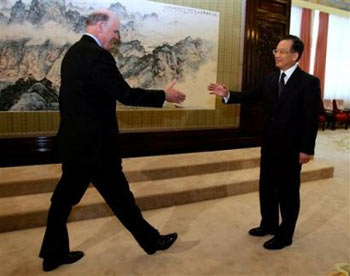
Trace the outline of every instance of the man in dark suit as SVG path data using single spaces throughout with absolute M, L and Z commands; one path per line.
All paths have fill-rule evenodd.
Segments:
M 122 171 L 121 159 L 118 141 L 118 125 L 116 115 L 116 100 L 128 105 L 158 107 L 162 107 L 165 100 L 170 102 L 179 103 L 185 99 L 185 95 L 173 87 L 173 82 L 164 90 L 149 90 L 130 88 L 123 78 L 116 66 L 115 60 L 108 50 L 120 39 L 119 34 L 120 23 L 118 18 L 108 10 L 98 10 L 87 17 L 86 34 L 68 50 L 63 60 L 61 69 L 60 106 L 61 121 L 57 137 L 62 158 L 62 175 L 52 196 L 48 217 L 47 226 L 39 256 L 43 259 L 43 270 L 48 271 L 52 270 L 63 264 L 74 263 L 83 257 L 84 253 L 80 251 L 70 252 L 68 235 L 66 223 L 73 206 L 79 203 L 90 182 L 92 183 L 121 222 L 131 233 L 142 248 L 149 254 L 153 254 L 158 250 L 166 250 L 173 244 L 177 237 L 176 233 L 162 235 L 144 219 L 132 193 L 129 189 L 129 185 Z
M 211 94 L 222 96 L 225 103 L 233 103 L 263 101 L 267 115 L 267 119 L 264 130 L 261 151 L 260 182 L 259 184 L 260 208 L 262 219 L 259 227 L 254 228 L 249 231 L 250 235 L 257 236 L 274 235 L 274 237 L 263 244 L 266 249 L 280 249 L 291 244 L 300 208 L 300 174 L 302 165 L 308 162 L 314 153 L 315 142 L 318 126 L 318 112 L 320 101 L 320 86 L 317 78 L 301 70 L 297 63 L 302 54 L 304 46 L 302 41 L 297 37 L 289 35 L 281 40 L 273 51 L 276 65 L 280 70 L 269 75 L 255 88 L 243 93 L 229 91 L 225 85 L 217 84 L 210 84 L 208 88 Z M 283 219 L 279 225 L 279 209 Z

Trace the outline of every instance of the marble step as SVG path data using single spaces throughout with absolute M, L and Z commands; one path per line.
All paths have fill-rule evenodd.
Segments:
M 182 175 L 170 178 L 148 179 L 138 181 L 130 182 L 130 186 L 141 209 L 145 210 L 171 206 L 234 195 L 257 191 L 258 187 L 259 171 L 259 167 L 249 167 L 235 170 L 221 170 L 217 168 L 218 172 L 207 173 L 203 171 L 199 174 Z M 4 232 L 42 226 L 46 224 L 47 212 L 50 202 L 51 192 L 46 193 L 41 193 L 7 197 L 0 198 L 0 232 Z M 69 221 L 77 221 L 113 215 L 111 211 L 94 187 L 90 187 L 79 204 L 73 208 Z M 315 160 L 302 167 L 302 183 L 317 180 L 333 177 L 334 167 Z M 185 166 L 184 162 L 178 161 L 181 166 Z
M 242 149 L 206 152 L 170 155 L 130 158 L 123 159 L 123 164 L 124 172 L 129 182 L 137 182 L 151 180 L 167 179 L 177 177 L 181 177 L 206 173 L 214 173 L 224 171 L 228 171 L 259 166 L 260 154 L 259 148 L 249 148 L 247 149 Z M 0 197 L 6 197 L 23 195 L 28 194 L 44 193 L 51 192 L 57 183 L 61 173 L 61 164 L 45 165 L 16 167 L 0 168 Z

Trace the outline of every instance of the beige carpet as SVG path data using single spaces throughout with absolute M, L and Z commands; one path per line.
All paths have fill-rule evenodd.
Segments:
M 339 129 L 335 131 L 327 130 L 318 134 L 316 159 L 331 162 L 335 167 L 334 178 L 303 184 L 301 190 L 301 212 L 293 245 L 280 251 L 269 251 L 262 248 L 262 243 L 270 237 L 259 238 L 248 236 L 247 231 L 259 223 L 259 213 L 258 192 L 144 212 L 147 219 L 163 233 L 175 231 L 179 233 L 179 239 L 170 250 L 147 256 L 115 218 L 111 217 L 73 223 L 69 223 L 71 246 L 72 250 L 83 250 L 87 255 L 76 264 L 63 266 L 49 274 L 54 275 L 262 275 L 308 275 L 331 275 L 337 272 L 335 265 L 339 263 L 348 263 L 350 259 L 350 199 L 349 188 L 350 182 L 349 169 L 350 165 L 349 156 L 350 131 Z M 44 227 L 0 234 L 0 275 L 43 275 L 41 268 L 41 260 L 37 257 L 44 229 Z

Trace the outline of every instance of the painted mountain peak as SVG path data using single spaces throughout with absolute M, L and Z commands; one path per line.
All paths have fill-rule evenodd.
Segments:
M 96 8 L 92 5 L 80 5 L 74 1 L 56 0 L 33 0 L 25 2 L 21 0 L 3 2 L 0 11 L 0 27 L 6 31 L 0 34 L 0 110 L 4 111 L 21 110 L 50 110 L 57 109 L 58 103 L 57 99 L 60 82 L 60 66 L 64 55 L 71 45 L 78 40 L 84 31 L 85 22 L 87 14 Z M 174 42 L 152 40 L 143 31 L 153 24 L 161 24 L 159 14 L 152 12 L 143 14 L 139 12 L 129 12 L 127 7 L 116 1 L 107 7 L 121 19 L 121 30 L 122 42 L 118 50 L 113 53 L 116 59 L 118 67 L 126 80 L 132 87 L 155 88 L 163 88 L 170 81 L 175 78 L 180 82 L 194 75 L 212 58 L 213 50 L 213 42 L 199 37 L 194 38 L 190 35 L 186 35 Z M 33 85 L 33 80 L 40 86 L 47 85 L 46 89 L 41 89 L 39 94 L 35 92 L 22 80 L 28 80 Z M 16 96 L 10 97 L 10 92 Z M 51 97 L 53 92 L 57 97 Z M 44 97 L 45 92 L 50 96 Z M 11 100 L 3 99 L 8 96 Z M 26 89 L 20 88 L 22 84 Z

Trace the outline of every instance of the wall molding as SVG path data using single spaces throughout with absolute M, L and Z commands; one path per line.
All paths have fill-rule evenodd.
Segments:
M 335 8 L 330 6 L 319 4 L 317 3 L 300 0 L 293 0 L 292 3 L 292 5 L 297 6 L 302 8 L 306 8 L 314 10 L 319 10 L 326 13 L 333 14 L 346 17 L 350 17 L 350 11 L 344 10 L 339 8 Z

